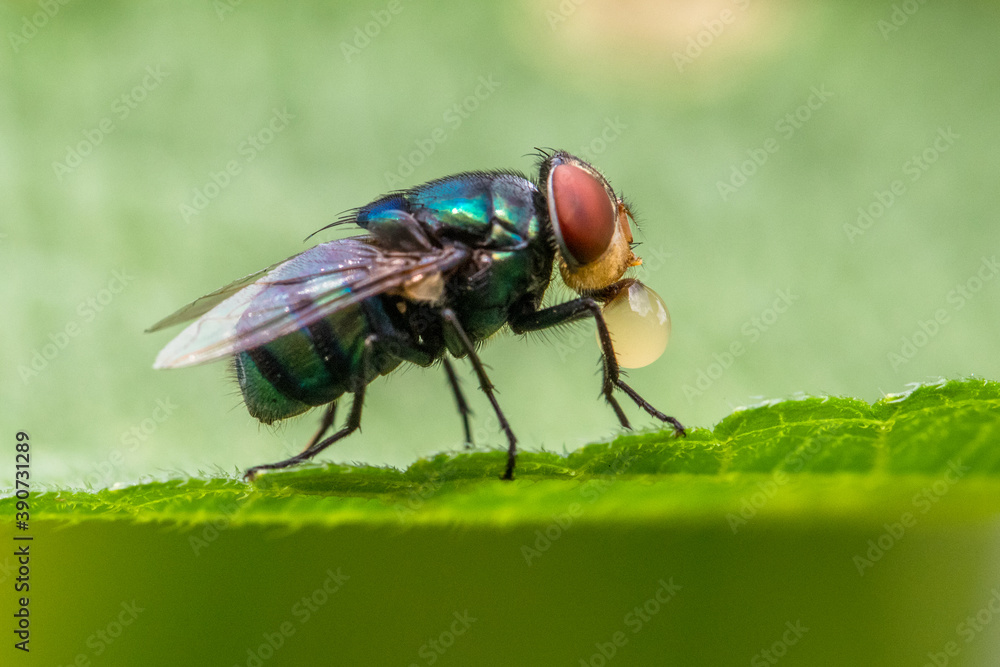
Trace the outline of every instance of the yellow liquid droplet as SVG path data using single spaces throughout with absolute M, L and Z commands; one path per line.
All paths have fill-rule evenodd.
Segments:
M 631 369 L 644 367 L 656 361 L 663 353 L 668 342 L 671 329 L 671 320 L 665 304 L 658 294 L 650 288 L 637 281 L 603 307 L 602 311 L 607 324 L 619 365 Z

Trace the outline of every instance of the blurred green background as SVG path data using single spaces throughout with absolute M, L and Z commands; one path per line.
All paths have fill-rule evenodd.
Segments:
M 174 332 L 143 335 L 145 328 L 190 300 L 303 249 L 304 236 L 390 189 L 469 169 L 513 168 L 531 172 L 533 146 L 562 147 L 594 162 L 635 204 L 646 265 L 639 274 L 663 296 L 673 313 L 674 337 L 660 362 L 630 374 L 635 387 L 655 405 L 692 426 L 710 426 L 739 405 L 806 392 L 856 396 L 868 400 L 938 376 L 1000 376 L 996 270 L 985 264 L 998 250 L 995 214 L 1000 12 L 992 3 L 589 2 L 314 2 L 206 2 L 3 3 L 0 13 L 5 43 L 0 52 L 0 256 L 5 326 L 0 393 L 4 433 L 28 429 L 36 447 L 35 480 L 51 486 L 104 486 L 177 472 L 238 471 L 298 451 L 314 429 L 318 414 L 267 429 L 248 417 L 224 364 L 167 372 L 150 369 L 155 355 Z M 514 429 L 525 448 L 571 449 L 618 431 L 613 413 L 598 399 L 597 352 L 591 328 L 583 325 L 545 340 L 499 336 L 482 351 Z M 415 369 L 375 383 L 367 398 L 363 430 L 325 455 L 329 459 L 405 466 L 420 456 L 461 445 L 461 427 L 442 371 Z M 465 371 L 481 446 L 502 446 L 488 406 Z M 13 480 L 10 466 L 0 469 L 0 485 Z M 650 423 L 630 407 L 637 425 Z

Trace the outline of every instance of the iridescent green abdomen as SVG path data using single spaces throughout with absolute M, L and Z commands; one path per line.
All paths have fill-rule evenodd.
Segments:
M 260 347 L 236 355 L 235 364 L 239 384 L 250 414 L 264 423 L 269 423 L 302 413 L 314 407 L 326 404 L 355 389 L 354 383 L 362 371 L 362 356 L 366 339 L 373 330 L 373 318 L 386 318 L 384 306 L 380 298 L 373 298 L 360 305 L 349 307 L 293 333 L 274 340 Z M 378 375 L 390 372 L 400 363 L 399 359 L 386 354 L 373 354 L 372 365 L 363 381 L 367 384 Z

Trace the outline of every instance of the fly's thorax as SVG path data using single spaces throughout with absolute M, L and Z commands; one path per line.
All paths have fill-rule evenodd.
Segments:
M 534 184 L 522 177 L 509 174 L 500 174 L 491 182 L 492 208 L 492 219 L 495 233 L 501 235 L 496 241 L 509 239 L 507 243 L 495 247 L 517 247 L 528 241 L 540 229 L 538 213 L 535 204 L 537 190 Z
M 432 181 L 407 191 L 402 198 L 408 211 L 438 237 L 458 241 L 474 247 L 511 248 L 523 245 L 536 217 L 534 202 L 536 186 L 522 175 L 509 172 L 469 172 Z
M 546 281 L 551 268 L 551 262 L 545 275 L 540 276 L 537 272 L 537 259 L 532 245 L 526 245 L 516 250 L 492 250 L 484 248 L 476 250 L 469 262 L 449 278 L 447 285 L 447 301 L 458 317 L 463 328 L 475 343 L 484 340 L 501 329 L 508 322 L 512 307 L 539 290 L 540 281 Z M 458 341 L 449 339 L 448 346 L 454 353 L 462 349 Z
M 471 248 L 473 252 L 463 266 L 450 274 L 446 282 L 447 302 L 454 309 L 467 333 L 476 341 L 484 340 L 503 327 L 509 318 L 510 309 L 525 298 L 540 301 L 551 277 L 554 255 L 544 207 L 539 207 L 539 193 L 535 184 L 518 174 L 503 172 L 476 172 L 459 175 L 421 186 L 408 196 L 419 211 L 415 215 L 433 227 L 439 238 Z M 448 348 L 457 353 L 463 348 L 456 341 L 448 340 Z

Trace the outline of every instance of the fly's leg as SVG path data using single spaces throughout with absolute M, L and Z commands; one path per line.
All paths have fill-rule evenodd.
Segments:
M 655 408 L 644 399 L 621 378 L 621 373 L 600 304 L 593 298 L 583 297 L 565 303 L 540 310 L 528 311 L 512 317 L 510 323 L 512 330 L 518 334 L 539 330 L 572 322 L 590 316 L 595 320 L 603 358 L 603 379 L 602 392 L 606 401 L 610 404 L 623 427 L 631 429 L 630 424 L 620 405 L 613 394 L 615 388 L 622 390 L 641 408 L 652 416 L 671 425 L 679 436 L 687 435 L 683 426 L 677 419 L 663 413 Z
M 313 442 L 300 453 L 277 463 L 254 466 L 246 471 L 243 478 L 252 482 L 260 471 L 286 468 L 310 459 L 331 445 L 359 429 L 365 390 L 365 385 L 361 384 L 355 391 L 350 414 L 345 425 L 331 436 L 318 442 Z
M 332 401 L 327 407 L 322 418 L 319 428 L 309 442 L 304 451 L 311 449 L 323 436 L 331 427 L 335 420 L 336 411 L 337 405 L 336 401 Z
M 432 365 L 439 355 L 432 346 L 421 345 L 405 338 L 390 330 L 379 330 L 378 337 L 380 346 L 385 348 L 384 353 L 395 358 L 425 367 Z M 458 378 L 451 363 L 446 356 L 440 356 L 443 365 L 455 398 L 458 410 L 462 419 L 465 435 L 466 448 L 474 447 L 471 431 L 469 416 L 472 412 L 461 390 Z
M 595 319 L 601 344 L 605 372 L 603 389 L 606 399 L 615 386 L 623 391 L 632 399 L 634 403 L 655 418 L 671 424 L 677 435 L 686 436 L 686 431 L 682 424 L 676 419 L 663 413 L 655 408 L 643 398 L 632 388 L 621 379 L 621 372 L 606 323 L 600 307 L 596 302 L 590 299 L 593 306 L 589 307 Z
M 395 358 L 425 367 L 430 366 L 440 357 L 453 392 L 464 427 L 466 447 L 470 449 L 473 445 L 469 416 L 472 412 L 461 390 L 458 378 L 448 358 L 442 354 L 442 348 L 432 344 L 420 343 L 398 333 L 390 328 L 378 327 L 377 332 L 380 349 L 384 348 L 385 353 Z M 377 318 L 372 317 L 370 321 L 377 322 Z
M 455 398 L 458 410 L 462 418 L 465 434 L 466 448 L 472 448 L 474 445 L 471 432 L 469 416 L 472 412 L 467 403 L 460 386 L 458 378 L 451 363 L 446 357 L 442 357 L 442 362 Z
M 443 308 L 442 316 L 447 325 L 451 327 L 468 356 L 479 379 L 481 388 L 487 396 L 493 407 L 501 427 L 509 441 L 507 464 L 502 479 L 507 480 L 512 480 L 516 461 L 516 439 L 498 403 L 494 393 L 494 387 L 490 381 L 470 339 L 462 327 L 456 314 L 449 308 Z
M 350 413 L 343 427 L 327 438 L 316 442 L 311 442 L 309 446 L 300 453 L 277 463 L 254 466 L 246 471 L 243 478 L 251 482 L 260 471 L 286 468 L 310 459 L 331 445 L 349 435 L 360 428 L 360 422 L 366 387 L 366 371 L 376 336 L 370 336 L 366 339 L 362 362 L 362 371 L 355 382 L 354 396 Z M 323 426 L 320 433 L 324 432 L 329 428 L 324 415 Z M 332 407 L 326 411 L 332 424 Z

